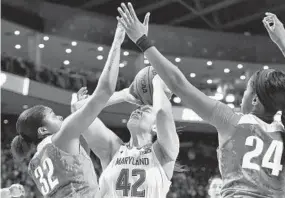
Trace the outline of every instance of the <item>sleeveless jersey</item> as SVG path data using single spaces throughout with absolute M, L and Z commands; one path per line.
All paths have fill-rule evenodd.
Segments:
M 80 145 L 80 154 L 76 155 L 69 154 L 61 150 L 54 145 L 51 140 L 52 135 L 46 138 L 38 145 L 36 154 L 33 157 L 29 164 L 29 173 L 32 178 L 40 191 L 45 197 L 50 198 L 93 198 L 98 197 L 98 192 L 99 190 L 97 181 L 97 177 L 94 170 L 93 164 L 90 158 L 86 153 L 84 149 Z
M 137 198 L 137 197 L 144 198 L 165 198 L 168 192 L 171 183 L 167 177 L 165 172 L 157 158 L 151 145 L 139 149 L 135 147 L 129 149 L 128 145 L 122 145 L 109 164 L 103 172 L 99 180 L 99 184 L 102 198 L 122 198 L 126 197 Z
M 284 161 L 280 160 L 282 159 L 284 143 L 282 140 L 281 133 L 284 133 L 284 128 L 282 124 L 278 122 L 274 122 L 271 124 L 267 124 L 257 117 L 248 113 L 247 115 L 242 115 L 238 123 L 233 130 L 235 130 L 231 138 L 222 145 L 220 145 L 218 151 L 219 168 L 223 179 L 223 187 L 221 193 L 223 198 L 285 198 L 285 170 Z

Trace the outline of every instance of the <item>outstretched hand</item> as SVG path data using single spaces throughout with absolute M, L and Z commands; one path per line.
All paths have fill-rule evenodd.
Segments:
M 129 37 L 132 41 L 136 43 L 137 40 L 145 34 L 146 36 L 148 33 L 148 26 L 150 13 L 147 13 L 145 16 L 144 21 L 142 24 L 139 20 L 135 12 L 131 3 L 127 3 L 128 7 L 124 4 L 126 3 L 121 3 L 121 7 L 118 7 L 118 11 L 121 17 L 117 17 L 117 19 L 119 22 L 124 28 Z
M 277 17 L 275 14 L 267 12 L 266 15 L 263 19 L 263 21 L 262 21 L 270 37 L 273 42 L 278 43 L 284 36 L 285 38 L 285 31 L 284 27 L 282 23 Z
M 85 99 L 89 97 L 87 87 L 84 87 L 80 88 L 80 89 L 77 93 L 77 102 Z

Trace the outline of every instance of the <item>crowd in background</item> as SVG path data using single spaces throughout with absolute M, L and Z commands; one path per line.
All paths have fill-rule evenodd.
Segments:
M 217 168 L 216 149 L 217 144 L 216 135 L 208 135 L 205 140 L 205 135 L 189 132 L 183 132 L 183 136 L 187 135 L 187 139 L 192 141 L 186 143 L 189 145 L 180 149 L 180 153 L 177 161 L 182 165 L 184 165 L 190 170 L 180 173 L 175 173 L 172 179 L 172 183 L 167 198 L 203 198 L 207 197 L 207 191 L 208 181 L 211 176 L 217 174 L 218 170 Z M 13 158 L 10 151 L 10 144 L 13 138 L 16 134 L 15 129 L 15 122 L 17 117 L 13 115 L 9 117 L 9 123 L 3 124 L 3 120 L 8 118 L 6 115 L 2 115 L 1 136 L 1 184 L 2 188 L 7 187 L 14 183 L 20 183 L 25 187 L 26 193 L 26 197 L 31 198 L 38 198 L 42 197 L 39 192 L 27 171 L 27 167 L 29 159 L 18 164 Z M 91 156 L 93 161 L 95 170 L 99 177 L 102 171 L 99 160 L 92 154 Z M 125 129 L 113 129 L 120 137 L 120 134 L 126 134 Z M 128 137 L 122 137 L 125 142 Z M 180 137 L 181 141 L 186 137 Z
M 91 93 L 96 87 L 101 74 L 101 70 L 92 70 L 76 69 L 72 69 L 67 66 L 58 67 L 54 67 L 41 65 L 42 66 L 37 66 L 31 61 L 23 59 L 19 57 L 13 57 L 3 53 L 1 55 L 1 71 L 12 73 L 20 76 L 29 78 L 29 79 L 60 88 L 72 91 L 78 91 L 81 87 L 86 86 Z M 120 75 L 119 75 L 116 88 L 116 91 L 121 90 L 129 86 L 132 82 L 127 80 Z

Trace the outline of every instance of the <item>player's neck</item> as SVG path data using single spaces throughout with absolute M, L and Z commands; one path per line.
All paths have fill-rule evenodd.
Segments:
M 151 143 L 150 135 L 145 133 L 141 133 L 141 134 L 132 135 L 130 141 L 130 147 L 133 148 L 131 147 L 135 147 L 139 148 L 144 146 L 150 143 Z
M 274 119 L 274 117 L 273 113 L 269 113 L 261 111 L 254 110 L 253 109 L 252 114 L 256 116 L 260 119 L 267 123 L 272 123 Z

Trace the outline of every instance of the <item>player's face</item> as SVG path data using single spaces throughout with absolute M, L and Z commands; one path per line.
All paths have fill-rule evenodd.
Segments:
M 156 117 L 152 107 L 148 105 L 146 105 L 144 106 L 139 108 L 132 112 L 132 113 L 127 124 L 127 125 L 130 130 L 132 129 L 136 131 L 146 132 L 150 132 L 151 130 L 151 128 L 154 122 Z
M 210 197 L 211 198 L 220 198 L 221 196 L 220 191 L 221 193 L 222 184 L 222 180 L 218 178 L 217 178 L 213 179 L 213 180 L 210 185 L 208 193 Z
M 49 132 L 49 133 L 53 134 L 59 131 L 61 127 L 63 121 L 63 117 L 61 116 L 56 115 L 53 111 L 52 109 L 48 108 L 47 109 L 45 113 L 45 118 L 44 120 L 45 126 Z
M 252 77 L 248 82 L 247 86 L 242 99 L 241 108 L 242 113 L 246 114 L 251 112 L 253 110 L 253 106 L 252 102 L 255 95 L 252 87 Z

